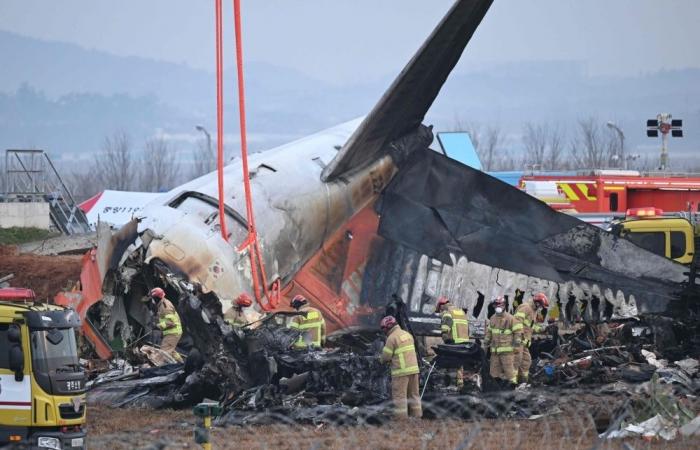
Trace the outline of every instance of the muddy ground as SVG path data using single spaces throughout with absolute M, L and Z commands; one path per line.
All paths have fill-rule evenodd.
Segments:
M 540 450 L 551 449 L 646 449 L 651 448 L 677 449 L 700 448 L 700 438 L 678 438 L 674 441 L 646 441 L 640 438 L 606 441 L 599 441 L 595 425 L 583 415 L 570 414 L 546 417 L 535 420 L 483 420 L 476 422 L 441 420 L 409 420 L 382 426 L 366 426 L 344 427 L 283 424 L 260 426 L 213 428 L 212 441 L 215 449 L 266 449 L 289 448 L 358 449 L 362 448 L 383 449 L 469 449 L 499 450 L 511 448 Z M 114 409 L 103 407 L 94 407 L 89 410 L 88 428 L 90 448 L 119 449 L 159 449 L 200 448 L 192 439 L 192 430 L 196 419 L 189 410 L 176 411 L 172 410 Z
M 9 282 L 12 287 L 32 288 L 40 301 L 52 299 L 60 291 L 69 290 L 79 281 L 81 268 L 81 255 L 56 256 L 42 256 L 31 254 L 19 254 L 16 246 L 0 246 L 0 277 L 12 273 L 16 276 Z

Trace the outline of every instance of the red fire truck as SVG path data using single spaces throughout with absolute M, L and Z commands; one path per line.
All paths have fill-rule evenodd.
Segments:
M 635 171 L 613 170 L 596 170 L 585 173 L 567 174 L 541 174 L 523 175 L 520 180 L 520 188 L 539 198 L 557 209 L 575 213 L 613 213 L 623 214 L 627 209 L 650 207 L 660 208 L 666 212 L 700 212 L 700 176 L 665 174 L 645 174 Z M 544 186 L 549 185 L 549 195 L 539 195 L 538 192 L 545 192 Z

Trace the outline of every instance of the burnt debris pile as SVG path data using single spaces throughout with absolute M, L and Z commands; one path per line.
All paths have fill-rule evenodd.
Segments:
M 319 415 L 338 414 L 328 410 L 328 405 L 337 405 L 338 411 L 363 406 L 383 403 L 390 398 L 389 368 L 379 362 L 375 349 L 382 346 L 376 339 L 376 333 L 350 331 L 328 338 L 345 348 L 315 351 L 288 350 L 298 336 L 298 331 L 286 327 L 281 319 L 285 313 L 269 315 L 254 329 L 240 330 L 222 324 L 218 333 L 206 333 L 212 343 L 201 352 L 196 344 L 198 337 L 191 335 L 194 345 L 184 364 L 171 364 L 154 368 L 137 369 L 122 361 L 112 364 L 120 366 L 101 374 L 91 382 L 90 401 L 97 404 L 105 404 L 117 407 L 130 406 L 158 408 L 188 407 L 208 398 L 220 399 L 228 412 L 222 420 L 231 423 L 255 421 L 260 412 L 296 417 L 301 420 Z M 375 344 L 370 341 L 374 334 Z
M 648 316 L 640 320 L 612 323 L 585 324 L 572 332 L 560 333 L 550 327 L 552 334 L 549 338 L 534 341 L 531 351 L 534 359 L 532 378 L 534 384 L 547 386 L 578 387 L 589 385 L 599 385 L 621 381 L 635 383 L 649 381 L 655 373 L 662 380 L 680 382 L 687 390 L 697 390 L 697 381 L 692 381 L 697 373 L 697 358 L 700 353 L 698 338 L 698 324 L 696 319 L 677 320 L 660 316 Z
M 652 419 L 661 413 L 666 414 L 643 426 L 664 424 L 677 429 L 689 422 L 698 410 L 697 399 L 700 389 L 698 321 L 690 316 L 682 320 L 656 316 L 618 322 L 550 326 L 532 342 L 530 384 L 513 387 L 495 383 L 488 374 L 488 358 L 478 339 L 462 345 L 432 344 L 422 337 L 417 339 L 422 355 L 420 387 L 426 418 L 452 417 L 469 420 L 500 418 L 535 418 L 560 414 L 573 404 L 584 402 L 601 435 L 616 437 L 629 425 Z M 274 313 L 247 327 L 233 328 L 221 320 L 220 312 L 206 301 L 191 297 L 179 302 L 178 310 L 188 326 L 189 352 L 185 363 L 143 369 L 122 360 L 112 361 L 112 368 L 92 380 L 89 402 L 121 407 L 179 408 L 191 406 L 205 399 L 219 400 L 225 409 L 219 424 L 241 425 L 281 423 L 381 424 L 391 417 L 389 370 L 379 360 L 383 338 L 376 329 L 355 328 L 329 335 L 327 348 L 322 350 L 291 350 L 299 331 L 285 327 L 287 316 L 296 313 Z M 457 388 L 454 373 L 463 366 L 464 385 Z M 600 405 L 600 398 L 606 398 L 604 407 Z

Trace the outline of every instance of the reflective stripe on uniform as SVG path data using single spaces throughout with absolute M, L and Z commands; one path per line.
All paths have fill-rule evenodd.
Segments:
M 311 334 L 312 339 L 311 344 L 315 347 L 321 347 L 323 338 L 322 333 L 323 318 L 318 311 L 308 311 L 305 317 L 299 316 L 301 322 L 293 321 L 288 324 L 288 327 L 300 330 L 302 333 L 294 344 L 294 348 L 304 348 L 307 346 L 304 337 L 307 331 L 314 330 L 315 332 Z
M 518 331 L 523 329 L 523 324 L 521 323 L 517 323 L 513 325 L 512 330 L 513 332 Z
M 396 348 L 393 352 L 390 349 L 389 351 L 393 355 L 398 355 L 399 361 L 400 369 L 392 369 L 391 374 L 393 376 L 408 375 L 412 374 L 419 373 L 419 369 L 417 365 L 413 366 L 406 366 L 406 362 L 404 356 L 405 353 L 410 351 L 415 353 L 415 347 L 413 344 L 411 344 Z
M 163 331 L 163 335 L 182 334 L 182 328 L 181 324 L 180 319 L 177 313 L 173 312 L 164 315 L 159 321 L 158 326 Z M 170 319 L 176 326 L 169 328 L 167 323 Z
M 464 343 L 469 341 L 468 330 L 468 321 L 464 312 L 459 309 L 452 309 L 444 312 L 442 316 L 443 323 L 441 325 L 441 332 L 444 334 L 449 334 L 450 339 L 456 344 Z M 465 337 L 460 334 L 460 326 L 464 326 L 466 335 Z M 444 323 L 448 317 L 452 324 Z
M 527 314 L 526 314 L 522 312 L 516 312 L 515 317 L 522 319 L 522 323 L 527 327 L 530 328 L 532 325 L 533 321 L 529 319 L 528 320 Z
M 468 328 L 468 321 L 463 311 L 459 310 L 453 310 L 452 313 L 453 324 L 452 325 L 452 338 L 456 344 L 467 342 L 469 341 L 469 336 L 464 337 L 460 337 L 458 331 L 458 325 L 463 325 Z M 461 318 L 455 318 L 457 317 L 463 317 Z
M 505 346 L 503 347 L 496 347 L 495 350 L 496 353 L 502 353 L 511 352 L 513 351 L 513 347 L 511 346 Z
M 512 334 L 513 330 L 511 329 L 502 329 L 490 327 L 489 330 L 494 334 L 506 334 L 504 335 Z

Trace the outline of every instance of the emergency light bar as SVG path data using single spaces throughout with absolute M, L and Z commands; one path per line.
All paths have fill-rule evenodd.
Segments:
M 662 216 L 663 214 L 663 210 L 659 208 L 651 207 L 647 207 L 645 208 L 634 208 L 626 210 L 626 216 L 631 217 L 648 218 Z
M 0 288 L 0 301 L 13 302 L 22 302 L 33 301 L 36 299 L 36 295 L 32 289 L 22 288 Z

